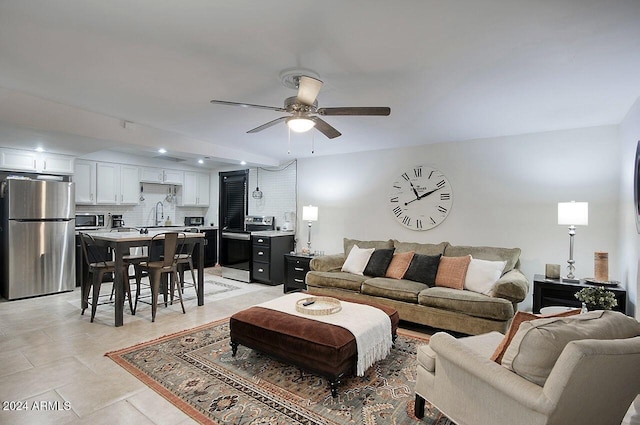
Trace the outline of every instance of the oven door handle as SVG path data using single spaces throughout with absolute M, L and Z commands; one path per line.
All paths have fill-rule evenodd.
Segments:
M 249 241 L 252 235 L 248 234 L 236 233 L 227 233 L 223 232 L 222 234 L 222 238 L 227 239 L 240 240 L 244 240 Z

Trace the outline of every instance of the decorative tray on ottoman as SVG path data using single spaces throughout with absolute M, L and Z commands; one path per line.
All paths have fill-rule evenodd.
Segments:
M 339 300 L 331 297 L 319 296 L 310 297 L 301 299 L 296 302 L 296 310 L 300 313 L 311 315 L 327 315 L 334 314 L 342 310 L 342 308 Z

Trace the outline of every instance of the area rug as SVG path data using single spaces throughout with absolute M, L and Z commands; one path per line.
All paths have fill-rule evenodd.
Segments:
M 428 339 L 415 337 L 399 329 L 398 337 L 390 355 L 370 368 L 363 377 L 350 377 L 342 380 L 337 398 L 331 397 L 328 384 L 324 378 L 301 372 L 298 368 L 276 361 L 251 349 L 240 346 L 236 356 L 232 357 L 229 342 L 229 318 L 110 353 L 105 354 L 198 422 L 204 424 L 264 425 L 315 424 L 337 425 L 350 424 L 375 425 L 390 424 L 455 425 L 427 402 L 423 420 L 417 419 L 414 414 L 416 363 L 416 346 L 425 343 Z

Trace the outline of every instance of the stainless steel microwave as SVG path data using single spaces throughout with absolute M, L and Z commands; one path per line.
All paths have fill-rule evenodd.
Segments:
M 76 229 L 94 229 L 101 228 L 105 226 L 105 214 L 100 214 L 83 213 L 75 215 L 75 225 Z

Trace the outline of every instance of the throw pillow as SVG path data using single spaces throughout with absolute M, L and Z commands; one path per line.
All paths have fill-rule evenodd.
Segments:
M 544 386 L 547 379 L 566 346 L 572 341 L 585 340 L 608 340 L 630 338 L 640 335 L 640 324 L 635 318 L 629 317 L 620 312 L 600 310 L 563 318 L 543 318 L 522 323 L 520 327 L 506 351 L 501 365 L 539 386 Z
M 522 323 L 528 321 L 540 318 L 561 317 L 565 317 L 580 314 L 581 309 L 574 309 L 563 312 L 549 315 L 542 315 L 519 311 L 517 311 L 511 322 L 511 323 L 501 342 L 496 348 L 493 354 L 489 359 L 499 364 L 502 364 L 502 359 L 509 345 Z
M 402 279 L 404 276 L 411 262 L 415 252 L 404 252 L 402 253 L 394 253 L 394 254 L 386 272 L 385 277 L 397 279 Z
M 491 295 L 491 291 L 494 284 L 501 276 L 506 265 L 507 261 L 490 261 L 478 259 L 472 257 L 470 262 L 468 268 L 464 283 L 464 289 L 479 293 L 486 295 Z
M 393 257 L 394 249 L 375 249 L 368 262 L 364 270 L 363 274 L 367 276 L 378 277 L 384 276 L 389 265 Z
M 460 257 L 449 257 L 443 256 L 440 260 L 435 280 L 435 286 L 452 288 L 462 290 L 464 287 L 464 283 L 468 267 L 471 260 L 471 255 Z
M 375 249 L 374 248 L 362 249 L 355 244 L 350 251 L 347 258 L 344 263 L 341 270 L 350 273 L 354 274 L 363 275 L 363 272 L 369 260 Z
M 404 279 L 410 280 L 426 284 L 431 287 L 435 286 L 436 276 L 439 264 L 441 260 L 441 255 L 432 256 L 419 254 L 414 254 L 410 264 L 404 275 Z

